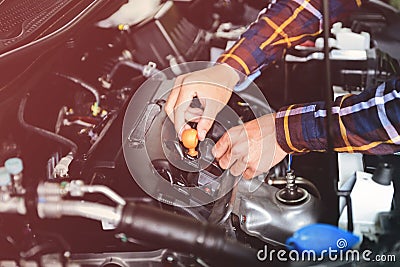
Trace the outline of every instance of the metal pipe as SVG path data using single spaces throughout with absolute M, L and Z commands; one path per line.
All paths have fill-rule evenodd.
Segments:
M 81 186 L 83 187 L 81 188 L 83 192 L 92 193 L 99 193 L 103 194 L 118 204 L 123 206 L 124 205 L 126 204 L 126 201 L 111 189 L 105 186 L 99 185 L 89 185 L 85 186 Z
M 146 75 L 145 73 L 149 65 L 143 65 L 135 62 L 129 59 L 124 59 L 126 60 L 121 60 L 114 65 L 114 66 L 106 78 L 108 82 L 111 82 L 114 76 L 118 69 L 122 66 L 126 66 L 139 71 L 141 72 L 143 76 L 148 77 L 156 73 L 161 75 L 162 79 L 166 79 L 166 77 L 164 73 L 160 71 L 156 68 L 152 69 L 149 74 Z
M 95 203 L 79 201 L 65 200 L 60 201 L 52 201 L 48 202 L 44 201 L 40 201 L 37 208 L 39 217 L 42 218 L 59 218 L 63 216 L 77 216 L 81 217 L 95 220 L 100 221 L 106 221 L 114 225 L 116 225 L 120 222 L 122 209 L 118 208 L 111 207 L 104 205 Z
M 144 66 L 142 65 L 129 60 L 122 60 L 117 63 L 116 63 L 110 72 L 110 73 L 111 74 L 107 75 L 107 80 L 111 81 L 116 72 L 119 68 L 119 67 L 123 66 L 127 66 L 136 70 L 143 72 L 144 68 Z
M 11 213 L 16 214 L 14 213 L 21 214 L 26 214 L 26 209 L 24 199 L 19 197 L 14 197 L 6 201 L 0 201 L 0 213 Z

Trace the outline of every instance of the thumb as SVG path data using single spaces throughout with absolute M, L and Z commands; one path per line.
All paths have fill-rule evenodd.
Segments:
M 207 133 L 213 125 L 214 119 L 208 118 L 203 115 L 199 121 L 197 125 L 198 137 L 200 141 L 203 141 L 205 138 Z

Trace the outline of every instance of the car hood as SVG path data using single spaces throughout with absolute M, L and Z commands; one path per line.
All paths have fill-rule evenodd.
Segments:
M 35 79 L 40 79 L 40 73 L 45 71 L 46 65 L 54 56 L 53 54 L 54 48 L 65 44 L 67 40 L 72 38 L 79 32 L 83 25 L 90 23 L 95 23 L 100 19 L 107 17 L 126 1 L 122 0 L 113 1 L 101 0 L 0 0 L 0 68 L 1 72 L 0 77 L 0 118 L 5 115 L 5 111 L 16 105 L 24 94 L 28 91 L 30 80 Z
M 63 24 L 61 20 L 67 12 L 66 8 L 74 6 L 79 1 L 73 0 L 3 0 L 0 5 L 0 52 L 1 54 L 33 41 L 56 30 L 57 28 L 56 24 L 59 23 L 58 25 Z

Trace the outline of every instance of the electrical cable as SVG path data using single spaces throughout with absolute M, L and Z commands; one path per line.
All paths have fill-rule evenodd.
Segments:
M 324 62 L 326 74 L 325 81 L 325 93 L 326 115 L 326 134 L 327 142 L 328 164 L 328 179 L 333 182 L 333 186 L 338 197 L 344 197 L 346 201 L 347 209 L 348 222 L 347 231 L 353 231 L 353 227 L 352 206 L 350 195 L 350 191 L 340 191 L 338 188 L 338 177 L 336 165 L 337 158 L 334 149 L 334 143 L 333 145 L 334 136 L 332 124 L 332 103 L 333 99 L 332 84 L 329 43 L 330 27 L 329 2 L 328 0 L 322 0 L 323 12 L 323 25 L 324 53 Z
M 291 171 L 292 160 L 293 160 L 292 154 L 289 154 L 288 157 L 288 163 L 287 170 L 288 172 Z
M 66 75 L 67 74 L 58 73 L 54 73 L 58 76 L 69 80 L 76 84 L 80 85 L 83 88 L 88 91 L 93 95 L 98 106 L 100 106 L 100 94 L 97 89 L 90 85 L 78 78 Z

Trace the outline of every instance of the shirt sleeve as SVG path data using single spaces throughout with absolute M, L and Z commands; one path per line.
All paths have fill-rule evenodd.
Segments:
M 400 79 L 396 78 L 388 81 L 375 89 L 366 90 L 358 95 L 353 95 L 349 94 L 336 99 L 332 107 L 332 120 L 334 150 L 338 152 L 356 152 L 379 155 L 390 154 L 400 151 Z M 327 149 L 326 120 L 326 113 L 325 102 L 313 102 L 315 103 L 294 105 L 282 108 L 277 112 L 275 123 L 278 143 L 285 152 L 297 154 L 312 151 L 324 151 Z
M 220 56 L 217 61 L 219 63 L 225 63 L 245 74 L 249 75 L 263 65 L 268 64 L 282 57 L 285 49 L 301 43 L 308 39 L 321 33 L 322 31 L 322 0 L 281 0 L 274 4 L 262 15 L 249 28 L 236 43 L 232 48 Z M 332 23 L 342 19 L 361 5 L 361 0 L 329 0 L 330 14 L 330 19 Z

